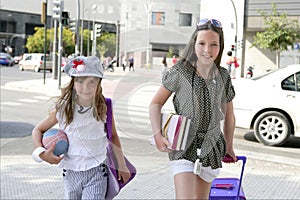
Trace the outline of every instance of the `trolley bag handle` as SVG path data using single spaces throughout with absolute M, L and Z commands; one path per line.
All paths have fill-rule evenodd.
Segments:
M 239 197 L 241 185 L 242 185 L 242 180 L 245 166 L 247 158 L 244 156 L 237 156 L 237 161 L 242 160 L 243 162 L 241 172 L 239 184 L 238 189 L 237 197 Z M 228 163 L 233 162 L 233 158 L 228 155 L 226 155 L 223 160 L 223 162 Z

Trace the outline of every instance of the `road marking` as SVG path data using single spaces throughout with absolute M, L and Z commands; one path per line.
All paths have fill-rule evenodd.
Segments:
M 26 99 L 20 99 L 16 101 L 20 101 L 18 102 L 9 101 L 5 102 L 1 102 L 1 107 L 6 106 L 19 106 L 23 104 L 24 103 L 35 103 L 40 101 L 38 100 L 48 100 L 51 98 L 48 96 L 34 96 L 33 98 L 35 99 L 30 99 L 24 98 Z M 20 103 L 21 102 L 23 103 Z
M 17 106 L 22 105 L 22 103 L 12 102 L 1 102 L 1 106 L 5 105 L 10 106 Z
M 48 100 L 52 97 L 46 96 L 34 96 L 33 98 L 41 100 Z
M 33 103 L 38 102 L 38 100 L 30 99 L 20 99 L 17 101 L 28 103 Z

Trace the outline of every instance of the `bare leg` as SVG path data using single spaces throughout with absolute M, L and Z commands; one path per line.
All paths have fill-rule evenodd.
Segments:
M 191 172 L 183 172 L 185 173 L 181 173 L 174 176 L 175 189 L 176 193 L 176 199 L 191 199 L 206 200 L 209 198 L 211 183 L 208 183 L 203 180 L 198 176 Z

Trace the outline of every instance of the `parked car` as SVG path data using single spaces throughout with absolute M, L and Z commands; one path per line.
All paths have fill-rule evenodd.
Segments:
M 36 71 L 34 72 L 39 72 L 39 71 L 44 69 L 44 61 L 43 63 L 44 58 L 44 54 L 42 53 L 28 53 L 30 54 L 25 54 L 24 53 L 23 58 L 19 63 L 19 69 L 22 71 L 27 69 L 32 70 Z M 46 70 L 49 70 L 51 73 L 52 71 L 52 61 L 51 57 L 47 55 L 46 58 Z
M 1 51 L 0 56 L 0 65 L 10 66 L 14 66 L 15 62 L 14 64 L 14 60 L 9 54 L 5 53 L 2 53 Z
M 265 145 L 276 146 L 283 145 L 288 139 L 290 135 L 294 135 L 296 137 L 300 137 L 300 67 L 299 63 L 294 65 L 290 65 L 270 72 L 264 75 L 250 79 L 237 79 L 233 81 L 236 93 L 236 98 L 234 98 L 234 108 L 236 119 L 236 126 L 254 130 L 254 134 L 257 140 Z

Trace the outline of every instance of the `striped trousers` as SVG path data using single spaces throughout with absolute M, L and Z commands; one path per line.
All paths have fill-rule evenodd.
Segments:
M 107 188 L 107 178 L 108 174 L 107 172 L 107 168 L 105 164 L 101 164 L 98 166 L 85 171 L 75 171 L 63 169 L 64 191 L 65 199 L 73 199 L 71 200 L 80 199 L 91 199 L 96 200 L 101 199 L 105 199 L 105 196 Z

